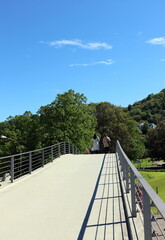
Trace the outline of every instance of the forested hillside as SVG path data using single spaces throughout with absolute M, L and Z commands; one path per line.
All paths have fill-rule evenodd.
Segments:
M 156 94 L 152 94 L 148 95 L 148 97 L 143 99 L 143 100 L 136 102 L 132 105 L 129 105 L 126 109 L 125 107 L 125 111 L 129 113 L 129 115 L 133 117 L 137 122 L 141 122 L 145 121 L 150 123 L 154 123 L 156 124 L 161 120 L 165 118 L 165 89 L 162 90 L 162 91 Z
M 145 141 L 146 153 L 149 157 L 159 159 L 164 159 L 165 161 L 165 89 L 162 90 L 162 91 L 156 94 L 152 94 L 148 95 L 148 97 L 131 105 L 124 109 L 124 111 L 128 113 L 136 122 L 137 120 L 137 126 L 139 123 L 143 124 L 141 128 L 141 130 L 145 138 Z M 151 123 L 155 123 L 155 128 L 151 128 Z
M 83 153 L 86 148 L 90 150 L 92 146 L 92 138 L 95 132 L 100 137 L 102 143 L 102 137 L 106 132 L 112 140 L 111 151 L 115 151 L 116 139 L 120 140 L 122 146 L 130 159 L 134 159 L 141 158 L 145 156 L 161 159 L 165 159 L 165 150 L 164 146 L 165 138 L 165 89 L 156 95 L 151 94 L 146 98 L 124 109 L 106 102 L 87 104 L 87 99 L 83 94 L 77 93 L 71 90 L 62 94 L 58 94 L 55 100 L 49 104 L 40 108 L 36 114 L 27 111 L 22 115 L 11 116 L 5 121 L 0 123 L 0 156 L 3 156 L 28 151 L 47 146 L 63 141 L 68 141 L 74 143 Z M 151 122 L 153 122 L 158 126 L 154 129 L 150 129 L 149 127 L 142 131 L 138 127 L 138 122 L 140 122 L 144 120 L 146 125 Z

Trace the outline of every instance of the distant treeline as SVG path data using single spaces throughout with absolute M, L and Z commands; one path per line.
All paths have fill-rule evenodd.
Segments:
M 93 133 L 96 133 L 101 139 L 105 132 L 109 135 L 112 140 L 111 151 L 114 152 L 115 148 L 116 140 L 120 141 L 122 146 L 130 159 L 135 160 L 147 156 L 160 159 L 165 159 L 165 150 L 164 146 L 165 138 L 165 90 L 163 90 L 159 93 L 154 95 L 152 94 L 145 99 L 132 105 L 129 105 L 128 108 L 122 108 L 111 104 L 107 102 L 95 103 L 87 104 L 87 98 L 82 94 L 70 90 L 62 94 L 58 94 L 55 100 L 51 103 L 40 108 L 36 114 L 27 111 L 22 115 L 11 116 L 5 121 L 0 123 L 0 136 L 6 136 L 0 139 L 0 156 L 4 156 L 44 147 L 63 141 L 68 141 L 74 143 L 83 153 L 86 148 L 91 149 Z M 145 127 L 141 130 L 138 127 L 138 123 L 143 122 Z M 155 129 L 149 128 L 149 123 L 153 123 L 157 124 Z
M 146 124 L 151 123 L 158 124 L 161 120 L 165 119 L 165 89 L 162 90 L 162 91 L 157 94 L 149 94 L 148 97 L 143 99 L 143 100 L 136 102 L 132 105 L 130 105 L 126 108 L 123 110 L 129 113 L 129 115 L 133 117 L 135 121 L 140 122 L 145 122 Z

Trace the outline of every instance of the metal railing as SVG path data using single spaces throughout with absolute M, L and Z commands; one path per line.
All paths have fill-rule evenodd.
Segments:
M 126 193 L 131 193 L 131 205 L 132 217 L 136 217 L 138 209 L 142 212 L 144 228 L 144 239 L 146 240 L 157 239 L 165 239 L 165 204 L 160 198 L 157 194 L 152 188 L 146 181 L 136 168 L 129 159 L 123 150 L 119 142 L 120 141 L 117 141 L 116 148 L 117 159 L 119 160 L 122 173 L 122 179 L 123 177 Z M 157 214 L 152 213 L 152 209 L 156 210 Z
M 62 142 L 51 146 L 40 149 L 35 150 L 18 154 L 13 155 L 0 158 L 0 181 L 4 183 L 6 179 L 9 178 L 8 180 L 12 182 L 16 179 L 22 176 L 27 174 L 31 174 L 32 172 L 33 171 L 41 167 L 45 167 L 43 166 L 48 163 L 53 162 L 53 160 L 65 154 L 79 154 L 80 152 L 76 146 L 68 142 Z

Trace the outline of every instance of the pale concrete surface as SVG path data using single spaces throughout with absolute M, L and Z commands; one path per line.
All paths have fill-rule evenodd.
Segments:
M 21 179 L 7 187 L 0 190 L 0 239 L 9 240 L 73 240 L 77 238 L 92 195 L 101 166 L 104 154 L 98 155 L 80 155 L 76 156 L 72 155 L 66 155 L 56 160 L 48 166 L 41 170 L 39 170 L 30 176 Z
M 127 229 L 122 200 L 117 167 L 116 154 L 107 154 L 104 160 L 104 154 L 92 155 L 65 155 L 46 166 L 42 169 L 38 170 L 31 175 L 23 178 L 8 186 L 0 190 L 0 239 L 9 240 L 100 240 L 118 240 L 129 239 Z M 136 224 L 141 232 L 142 228 L 137 218 L 132 225 L 134 239 L 142 240 L 136 228 Z M 88 215 L 87 222 L 84 221 Z M 79 234 L 83 232 L 83 235 Z
M 126 186 L 125 181 L 121 180 L 122 185 L 123 188 L 125 201 L 128 214 L 129 220 L 130 225 L 132 234 L 133 240 L 144 240 L 144 232 L 143 217 L 142 213 L 138 204 L 136 204 L 137 213 L 137 217 L 132 217 L 131 211 L 132 213 L 131 202 L 131 191 L 128 192 L 130 193 L 126 193 Z M 123 175 L 121 171 L 120 170 L 121 179 L 123 178 Z M 120 169 L 120 167 L 118 168 Z
M 96 239 L 101 240 L 107 239 L 105 240 L 118 239 L 116 240 L 128 239 L 128 235 L 122 200 L 120 188 L 117 168 L 116 155 L 114 154 L 107 154 L 105 160 L 98 187 L 96 197 L 94 201 L 93 206 L 89 220 L 87 225 L 85 234 L 83 240 L 92 240 Z

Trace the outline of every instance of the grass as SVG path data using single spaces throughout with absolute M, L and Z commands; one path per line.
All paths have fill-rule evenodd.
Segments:
M 145 179 L 157 193 L 161 199 L 165 202 L 165 173 L 164 169 L 163 169 L 156 171 L 152 169 L 150 170 L 152 171 L 146 170 L 140 171 L 140 172 Z M 140 159 L 140 163 L 136 162 L 134 162 L 135 167 L 138 168 L 141 166 L 142 168 L 145 167 L 152 166 L 152 162 L 150 158 Z M 151 208 L 154 213 L 157 213 L 157 209 L 154 207 Z
M 136 168 L 141 167 L 139 166 L 143 167 L 152 166 L 152 162 L 150 158 L 146 158 L 144 159 L 140 159 L 140 163 L 138 162 L 133 162 Z
M 161 199 L 165 202 L 165 186 L 164 188 L 165 184 L 165 172 L 150 172 L 140 171 L 141 175 L 142 174 L 145 179 L 157 193 Z M 158 211 L 155 207 L 151 207 L 152 212 L 156 214 L 158 213 Z
M 165 172 L 148 172 L 142 171 L 140 172 L 146 180 L 156 192 L 156 187 L 158 190 L 158 194 L 163 201 L 165 202 Z

